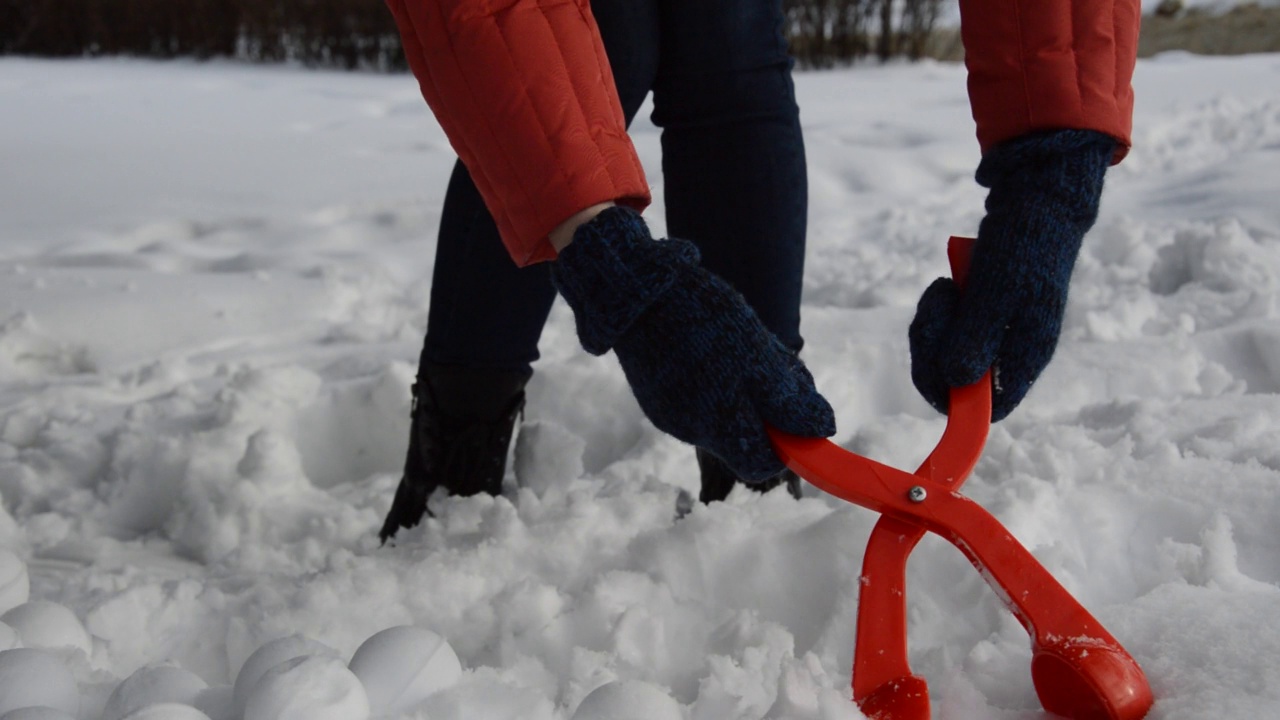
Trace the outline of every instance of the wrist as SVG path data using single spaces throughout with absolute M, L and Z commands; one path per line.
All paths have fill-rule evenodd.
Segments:
M 552 230 L 548 237 L 550 243 L 558 253 L 564 250 L 573 240 L 574 234 L 579 228 L 592 220 L 605 210 L 615 206 L 615 202 L 611 201 L 594 205 L 575 214 Z
M 1053 177 L 1064 175 L 1096 178 L 1100 182 L 1114 152 L 1116 141 L 1108 135 L 1090 130 L 1072 130 L 1068 129 L 1033 133 L 1007 141 L 993 148 L 983 156 L 976 173 L 976 181 L 984 187 L 994 189 L 1007 184 L 1027 185 L 1030 177 L 1043 175 Z
M 1035 252 L 1056 256 L 1060 254 L 1074 259 L 1082 237 L 1097 219 L 1105 174 L 1116 142 L 1108 136 L 1087 130 L 1065 130 L 1026 136 L 1004 144 L 990 151 L 983 159 L 977 173 L 977 180 L 991 189 L 985 203 L 987 213 L 979 229 L 979 254 L 985 255 L 986 245 L 1011 243 L 1017 247 L 1040 248 Z
M 622 206 L 605 210 L 575 232 L 574 241 L 566 247 L 552 266 L 552 282 L 574 312 L 580 341 L 587 351 L 598 355 L 609 351 L 615 343 L 648 308 L 660 296 L 682 275 L 698 263 L 698 252 L 690 242 L 674 240 L 654 241 L 638 213 Z

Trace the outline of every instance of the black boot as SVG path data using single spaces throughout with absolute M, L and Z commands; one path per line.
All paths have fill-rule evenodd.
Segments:
M 426 503 L 433 492 L 442 486 L 450 495 L 500 494 L 508 450 L 516 421 L 524 406 L 524 387 L 529 377 L 528 373 L 429 365 L 420 370 L 418 381 L 413 387 L 414 398 L 409 443 L 403 476 L 380 534 L 383 544 L 400 529 L 417 526 L 424 514 L 431 515 Z
M 724 500 L 737 482 L 751 489 L 762 493 L 767 492 L 785 483 L 789 494 L 796 499 L 800 499 L 801 495 L 800 479 L 791 469 L 784 469 L 777 474 L 757 483 L 749 483 L 739 478 L 731 468 L 715 455 L 701 448 L 697 448 L 696 454 L 701 476 L 701 489 L 699 498 L 701 502 L 708 503 Z

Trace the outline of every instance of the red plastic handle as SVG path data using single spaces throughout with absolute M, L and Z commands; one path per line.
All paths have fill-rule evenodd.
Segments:
M 970 265 L 974 248 L 976 244 L 976 239 L 959 236 L 951 236 L 948 242 L 948 258 L 953 280 L 962 290 L 967 283 Z
M 883 515 L 871 534 L 864 557 L 853 672 L 853 696 L 866 715 L 920 719 L 929 718 L 928 692 L 924 680 L 913 675 L 909 667 L 906 626 L 906 565 L 909 556 L 927 530 L 911 520 L 906 508 L 895 505 L 894 500 L 907 500 L 901 487 L 874 505 Z M 985 376 L 976 384 L 950 392 L 948 422 L 939 442 L 915 473 L 926 492 L 960 488 L 978 461 L 988 433 L 991 403 L 989 376 Z M 796 472 L 824 490 L 856 504 L 872 507 L 858 479 L 871 474 L 879 477 L 899 472 L 843 451 L 825 440 L 826 448 L 774 436 L 779 453 Z M 953 279 L 962 287 L 966 283 L 974 239 L 953 236 L 947 246 Z M 799 469 L 813 461 L 815 452 L 838 464 L 855 459 L 868 463 L 865 471 L 845 471 L 836 467 Z M 828 481 L 840 478 L 849 482 L 829 485 Z M 941 482 L 945 487 L 933 487 L 932 482 Z
M 991 386 L 989 373 L 975 385 L 952 390 L 947 425 L 940 441 L 913 476 L 844 450 L 824 439 L 800 438 L 769 430 L 777 452 L 790 468 L 820 489 L 883 514 L 869 541 L 863 567 L 853 681 L 854 698 L 868 717 L 884 720 L 928 720 L 930 712 L 925 680 L 910 674 L 906 644 L 905 564 L 908 556 L 927 529 L 949 540 L 965 555 L 1030 634 L 1034 653 L 1031 673 L 1042 703 L 1048 711 L 1074 719 L 1139 720 L 1153 704 L 1152 693 L 1140 668 L 1121 646 L 992 515 L 957 492 L 979 459 L 990 424 Z M 973 240 L 953 237 L 948 251 L 957 283 L 965 282 Z

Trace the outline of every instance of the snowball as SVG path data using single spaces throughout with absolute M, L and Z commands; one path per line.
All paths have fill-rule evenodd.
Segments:
M 310 656 L 293 659 L 277 665 L 264 674 L 247 698 L 243 720 L 368 720 L 370 713 L 369 699 L 360 680 L 337 658 L 322 656 Z
M 116 688 L 108 700 L 102 714 L 102 720 L 119 720 L 134 711 L 152 705 L 163 703 L 193 704 L 198 695 L 208 686 L 199 676 L 175 666 L 162 664 L 143 667 L 134 673 Z
M 377 715 L 396 715 L 408 711 L 432 694 L 455 685 L 461 676 L 462 670 L 458 657 L 447 641 L 434 632 L 414 626 L 397 626 L 378 632 L 363 643 L 351 659 L 350 668 L 366 688 L 373 713 Z
M 238 720 L 238 710 L 234 698 L 234 688 L 230 686 L 219 686 L 206 689 L 198 694 L 192 704 L 196 708 L 200 710 L 213 720 Z
M 660 688 L 649 683 L 638 681 L 616 681 L 605 684 L 594 690 L 584 699 L 572 716 L 572 720 L 683 720 L 683 714 L 678 703 Z
M 75 680 L 68 669 L 54 656 L 42 650 L 22 648 L 0 652 L 0 714 L 23 708 L 36 707 L 47 707 L 74 715 L 79 712 L 79 691 Z
M 6 612 L 29 601 L 30 586 L 28 571 L 25 563 L 15 554 L 11 550 L 0 549 L 0 613 Z
M 267 642 L 257 649 L 243 664 L 234 682 L 234 700 L 238 709 L 243 710 L 250 693 L 266 672 L 275 666 L 296 658 L 315 655 L 334 657 L 340 656 L 336 650 L 320 642 L 302 635 L 294 635 Z
M 209 720 L 208 716 L 191 706 L 174 703 L 156 703 L 137 709 L 125 716 L 121 720 Z
M 37 600 L 18 605 L 0 616 L 0 620 L 16 630 L 24 645 L 29 648 L 58 649 L 69 647 L 79 649 L 88 655 L 92 653 L 92 640 L 84 625 L 71 610 L 57 603 Z
M 74 716 L 63 711 L 45 706 L 17 709 L 0 716 L 0 720 L 77 720 Z

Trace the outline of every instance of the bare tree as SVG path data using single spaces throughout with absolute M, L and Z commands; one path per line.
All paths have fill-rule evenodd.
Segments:
M 883 63 L 895 55 L 896 37 L 893 20 L 894 0 L 877 0 L 879 7 L 879 34 L 877 40 L 877 53 L 879 58 Z
M 899 25 L 903 40 L 898 50 L 914 61 L 924 57 L 928 47 L 929 39 L 932 35 L 940 13 L 942 0 L 903 0 L 902 18 Z
M 402 69 L 406 67 L 393 19 L 383 3 L 377 0 L 0 0 L 0 52 L 39 55 L 68 55 L 125 54 L 158 57 L 231 57 L 260 62 L 290 61 L 310 65 L 347 68 Z M 782 0 L 792 53 L 804 67 L 827 67 L 849 63 L 874 55 L 883 60 L 902 54 L 918 59 L 926 52 L 942 0 Z

